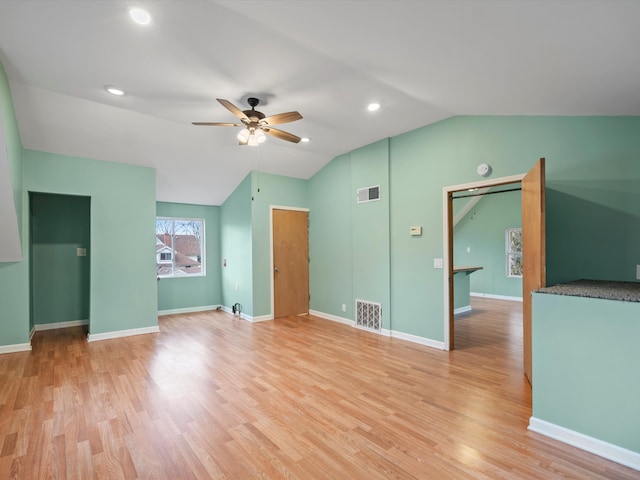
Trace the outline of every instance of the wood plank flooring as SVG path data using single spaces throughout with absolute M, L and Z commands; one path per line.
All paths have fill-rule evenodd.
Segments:
M 444 352 L 401 340 L 384 337 L 330 321 L 305 316 L 252 324 L 221 311 L 169 316 L 160 318 L 160 333 L 87 343 L 82 327 L 39 332 L 34 336 L 32 352 L 0 355 L 0 479 L 321 479 L 639 479 L 640 473 L 526 430 L 531 410 L 531 393 L 522 373 L 521 306 L 518 302 L 473 299 L 473 311 L 456 318 L 456 351 Z

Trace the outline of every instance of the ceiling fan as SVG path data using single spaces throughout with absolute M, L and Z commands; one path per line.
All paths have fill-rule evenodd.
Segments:
M 265 140 L 267 134 L 283 140 L 295 143 L 300 142 L 301 138 L 297 136 L 279 129 L 272 128 L 272 125 L 282 124 L 291 122 L 304 118 L 296 111 L 282 113 L 267 117 L 261 112 L 254 109 L 259 103 L 259 99 L 252 97 L 246 99 L 252 109 L 243 111 L 227 100 L 221 99 L 217 99 L 218 102 L 239 118 L 241 123 L 198 122 L 192 122 L 193 125 L 208 126 L 239 126 L 244 127 L 239 133 L 237 137 L 240 145 L 256 146 Z

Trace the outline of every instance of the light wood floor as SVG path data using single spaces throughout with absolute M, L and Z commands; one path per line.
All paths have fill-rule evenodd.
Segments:
M 393 479 L 639 479 L 640 473 L 526 430 L 531 410 L 530 391 L 522 374 L 520 303 L 474 299 L 474 311 L 456 319 L 456 350 L 450 353 L 357 330 L 351 327 L 311 317 L 299 317 L 254 324 L 217 312 L 160 317 L 161 333 L 87 343 L 82 328 L 37 332 L 33 340 L 33 352 L 0 355 L 0 479 L 94 478 L 157 479 Z

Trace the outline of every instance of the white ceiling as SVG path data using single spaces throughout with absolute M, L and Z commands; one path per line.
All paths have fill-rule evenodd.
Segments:
M 220 205 L 251 169 L 307 179 L 338 155 L 364 145 L 456 115 L 640 115 L 640 1 L 534 0 L 461 1 L 267 0 L 248 1 L 164 0 L 0 0 L 0 58 L 9 77 L 24 148 L 152 167 L 157 169 L 157 197 L 160 201 Z M 279 128 L 313 140 L 307 144 L 292 144 L 272 137 L 258 148 L 237 145 L 237 128 L 191 126 L 192 121 L 235 122 L 235 117 L 214 100 L 221 97 L 245 109 L 247 95 L 254 94 L 267 103 L 258 108 L 267 115 L 296 110 L 305 118 Z M 147 8 L 153 16 L 152 24 L 143 28 L 130 21 L 126 8 L 133 4 Z M 108 84 L 122 87 L 128 95 L 114 98 L 102 88 Z M 383 107 L 373 115 L 365 110 L 370 101 L 379 101 Z

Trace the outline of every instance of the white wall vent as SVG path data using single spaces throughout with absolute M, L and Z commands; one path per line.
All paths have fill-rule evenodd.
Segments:
M 361 203 L 375 201 L 380 200 L 380 184 L 375 186 L 359 188 L 357 191 L 357 203 Z
M 381 331 L 381 304 L 379 303 L 372 302 L 356 299 L 356 317 L 355 326 L 361 328 L 378 331 Z

